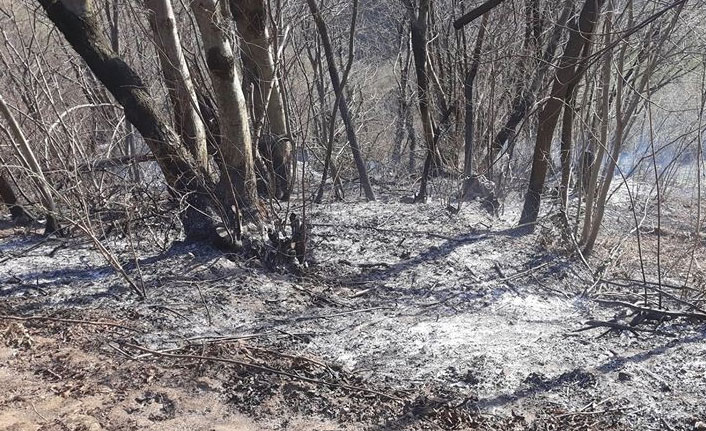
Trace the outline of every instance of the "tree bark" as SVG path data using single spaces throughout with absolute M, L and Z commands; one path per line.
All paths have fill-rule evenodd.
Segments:
M 586 0 L 578 20 L 578 24 L 572 29 L 557 71 L 554 78 L 550 97 L 545 103 L 538 117 L 539 122 L 528 189 L 519 223 L 523 224 L 534 223 L 538 217 L 541 201 L 541 195 L 544 187 L 551 147 L 551 143 L 561 109 L 564 104 L 569 86 L 580 78 L 579 69 L 580 57 L 585 45 L 590 43 L 599 12 L 604 0 Z M 530 231 L 534 230 L 533 224 L 528 227 Z
M 473 92 L 475 80 L 478 71 L 480 60 L 480 55 L 483 44 L 488 15 L 484 15 L 477 37 L 475 46 L 472 55 L 472 62 L 466 75 L 464 85 L 465 108 L 464 147 L 464 176 L 462 196 L 466 197 L 470 189 L 474 172 L 473 165 L 473 148 L 475 128 L 474 127 L 474 101 Z
M 602 67 L 600 80 L 601 88 L 599 99 L 599 104 L 594 115 L 594 123 L 597 124 L 598 130 L 593 134 L 598 136 L 598 145 L 596 151 L 596 158 L 591 171 L 591 176 L 588 185 L 586 196 L 586 203 L 584 223 L 582 234 L 580 242 L 584 243 L 589 236 L 592 223 L 594 205 L 596 201 L 596 192 L 599 180 L 599 174 L 602 166 L 605 153 L 608 151 L 608 139 L 609 113 L 611 94 L 611 77 L 612 49 L 606 53 Z M 608 12 L 605 22 L 605 44 L 610 45 L 610 34 L 611 14 Z
M 220 189 L 225 197 L 226 209 L 235 206 L 237 218 L 239 210 L 251 220 L 259 222 L 261 217 L 258 201 L 255 171 L 255 156 L 252 143 L 247 108 L 241 85 L 241 78 L 236 68 L 235 58 L 227 32 L 228 24 L 225 18 L 230 14 L 227 3 L 214 0 L 197 0 L 191 3 L 199 28 L 219 115 L 221 136 L 219 151 L 222 157 L 225 172 L 221 173 Z
M 325 151 L 321 180 L 314 198 L 314 203 L 320 204 L 323 199 L 325 185 L 330 171 L 332 179 L 335 196 L 339 201 L 343 199 L 342 187 L 338 188 L 340 180 L 334 167 L 333 155 L 335 136 L 328 132 L 335 129 L 335 119 L 338 108 L 336 105 L 330 115 L 325 114 L 326 107 L 325 84 L 320 51 L 320 45 L 317 38 L 314 55 L 311 48 L 307 47 L 307 55 L 312 67 L 314 86 L 318 100 L 319 110 L 318 114 L 312 108 L 314 119 L 314 133 L 318 141 Z
M 562 120 L 560 161 L 561 165 L 561 183 L 559 193 L 561 210 L 566 212 L 568 209 L 568 194 L 571 172 L 571 156 L 573 144 L 573 126 L 575 110 L 575 94 L 576 90 L 574 84 L 567 90 L 566 105 L 564 108 Z
M 454 21 L 453 25 L 456 30 L 459 30 L 463 27 L 479 17 L 484 15 L 491 10 L 501 4 L 504 0 L 487 0 L 487 1 L 465 14 L 461 17 Z
M 260 154 L 267 157 L 275 180 L 275 197 L 284 199 L 288 198 L 293 175 L 292 148 L 283 101 L 283 95 L 280 89 L 280 82 L 276 73 L 275 63 L 272 45 L 267 23 L 267 6 L 265 0 L 230 0 L 231 10 L 237 25 L 237 30 L 242 39 L 241 48 L 244 67 L 255 85 L 253 109 L 255 114 L 254 123 L 258 125 L 263 117 L 268 119 L 270 131 L 275 137 L 272 148 L 266 148 L 266 154 Z
M 404 57 L 400 56 L 401 70 L 399 83 L 398 106 L 398 117 L 397 117 L 392 160 L 396 164 L 400 164 L 402 157 L 403 143 L 407 127 L 407 122 L 409 118 L 408 113 L 410 106 L 408 95 L 409 81 L 409 74 L 411 63 L 411 49 L 409 46 L 408 32 L 403 29 L 399 29 L 402 34 L 407 34 L 407 37 L 400 35 L 406 48 L 406 52 Z
M 427 152 L 420 189 L 415 201 L 425 201 L 427 196 L 427 190 L 428 176 L 442 169 L 442 163 L 440 154 L 438 150 L 429 103 L 429 79 L 427 67 L 427 46 L 428 42 L 427 31 L 427 22 L 429 14 L 430 0 L 421 0 L 416 12 L 410 1 L 407 5 L 408 11 L 411 17 L 411 29 L 412 49 L 417 80 L 417 95 Z
M 36 0 L 44 9 L 50 19 L 62 33 L 74 49 L 84 60 L 96 76 L 124 108 L 126 117 L 142 135 L 154 155 L 167 182 L 176 197 L 185 199 L 186 207 L 181 216 L 187 238 L 191 240 L 212 240 L 216 234 L 214 222 L 207 213 L 209 202 L 207 195 L 208 181 L 203 172 L 198 169 L 194 160 L 164 119 L 154 107 L 153 100 L 141 78 L 110 48 L 110 44 L 99 26 L 94 3 L 90 0 Z
M 193 82 L 182 49 L 171 0 L 145 0 L 145 6 L 150 11 L 149 20 L 158 54 L 164 79 L 174 111 L 175 123 L 175 129 L 189 149 L 192 155 L 200 167 L 207 168 L 208 164 L 208 156 L 206 142 L 206 132 L 198 106 L 198 102 Z
M 409 139 L 409 147 L 408 168 L 408 172 L 411 174 L 416 171 L 416 153 L 418 144 L 417 143 L 417 132 L 415 128 L 414 121 L 414 110 L 408 108 L 406 112 L 407 118 L 406 122 L 407 130 L 407 135 Z
M 330 77 L 334 91 L 337 96 L 339 110 L 346 129 L 347 137 L 360 178 L 361 185 L 368 201 L 375 201 L 375 195 L 371 187 L 364 161 L 361 153 L 347 99 L 343 91 L 338 70 L 336 64 L 330 39 L 327 27 L 319 10 L 315 0 L 307 0 L 308 5 L 320 35 L 328 67 Z

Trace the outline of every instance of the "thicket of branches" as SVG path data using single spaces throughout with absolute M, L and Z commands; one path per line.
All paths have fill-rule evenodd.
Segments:
M 696 202 L 693 229 L 699 237 L 705 62 L 701 2 L 638 0 L 491 0 L 484 2 L 453 0 L 230 0 L 1 1 L 0 9 L 0 192 L 15 221 L 44 218 L 48 234 L 81 230 L 99 243 L 106 230 L 148 227 L 163 238 L 165 248 L 172 239 L 164 226 L 180 226 L 188 240 L 206 241 L 225 247 L 305 259 L 307 223 L 301 207 L 328 199 L 347 199 L 345 182 L 357 182 L 365 199 L 374 200 L 376 183 L 415 182 L 417 202 L 434 195 L 466 201 L 479 198 L 495 210 L 514 199 L 524 202 L 519 223 L 530 231 L 544 212 L 561 214 L 572 241 L 583 256 L 593 252 L 609 200 L 622 183 L 633 208 L 635 240 L 639 241 L 641 212 L 656 210 L 658 225 L 667 194 L 688 192 Z

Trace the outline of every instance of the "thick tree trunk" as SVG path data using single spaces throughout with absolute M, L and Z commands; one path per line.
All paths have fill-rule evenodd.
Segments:
M 253 221 L 259 222 L 261 217 L 258 201 L 255 171 L 255 156 L 252 143 L 247 108 L 241 85 L 241 78 L 236 68 L 236 62 L 228 33 L 229 24 L 225 18 L 230 14 L 227 3 L 214 0 L 197 0 L 191 3 L 201 33 L 201 37 L 218 110 L 221 134 L 219 151 L 225 166 L 225 172 L 221 172 L 221 189 L 226 197 L 226 208 L 236 206 L 236 215 L 240 211 Z
M 370 184 L 366 168 L 358 142 L 355 129 L 349 108 L 347 99 L 344 93 L 334 55 L 327 27 L 322 17 L 315 0 L 307 0 L 310 11 L 313 17 L 322 42 L 327 63 L 330 77 L 334 91 L 337 96 L 339 110 L 346 129 L 346 133 L 360 179 L 361 185 L 368 201 L 375 201 L 375 195 Z
M 231 10 L 236 22 L 237 30 L 243 41 L 241 48 L 245 67 L 256 79 L 255 105 L 254 109 L 257 119 L 266 114 L 270 125 L 271 132 L 279 136 L 286 136 L 288 130 L 284 108 L 278 80 L 275 71 L 275 65 L 269 32 L 267 26 L 267 7 L 264 0 L 230 0 Z M 264 99 L 270 94 L 269 100 Z
M 539 123 L 529 184 L 520 220 L 520 224 L 534 223 L 538 217 L 541 201 L 541 195 L 544 187 L 552 141 L 556 125 L 570 85 L 580 78 L 579 69 L 580 57 L 585 45 L 590 42 L 600 9 L 605 0 L 586 0 L 578 20 L 577 27 L 572 29 L 563 54 L 559 67 L 554 77 L 551 94 L 541 111 L 538 118 Z M 534 226 L 530 225 L 529 230 L 533 230 Z
M 105 8 L 108 23 L 110 31 L 110 41 L 111 47 L 116 55 L 120 55 L 120 4 L 121 0 L 112 0 L 111 6 Z M 137 152 L 134 126 L 128 122 L 122 125 L 125 136 L 122 149 L 125 156 L 132 157 L 138 156 Z M 130 173 L 134 182 L 138 183 L 142 181 L 142 177 L 139 164 L 135 163 L 130 166 Z M 96 83 L 95 89 L 100 97 L 100 103 L 109 103 L 110 99 L 105 89 Z M 87 96 L 88 101 L 93 101 L 94 97 Z M 96 80 L 90 73 L 91 82 Z
M 168 184 L 177 196 L 184 199 L 187 205 L 181 217 L 188 240 L 213 239 L 216 234 L 214 222 L 208 214 L 207 181 L 203 173 L 196 168 L 196 164 L 186 148 L 180 143 L 178 137 L 154 107 L 153 98 L 148 92 L 140 77 L 110 48 L 109 42 L 99 27 L 95 6 L 91 0 L 37 0 L 52 21 L 79 55 L 83 58 L 96 76 L 124 108 L 126 117 L 142 135 L 155 157 Z
M 10 182 L 0 172 L 0 202 L 6 205 L 10 212 L 12 220 L 19 223 L 25 223 L 30 221 L 33 219 L 18 202 L 17 197 Z
M 189 149 L 192 155 L 200 167 L 207 168 L 208 164 L 208 156 L 206 142 L 206 131 L 198 107 L 198 101 L 190 73 L 182 49 L 171 0 L 145 0 L 145 6 L 150 11 L 149 20 L 158 54 L 165 82 L 174 111 L 175 121 L 175 129 Z
M 260 154 L 266 156 L 273 172 L 275 181 L 275 197 L 288 199 L 293 174 L 292 147 L 291 141 L 288 137 L 288 129 L 280 83 L 276 73 L 275 63 L 271 39 L 267 25 L 268 10 L 265 0 L 230 0 L 231 10 L 236 22 L 238 32 L 242 39 L 241 48 L 244 67 L 255 85 L 253 109 L 255 114 L 254 123 L 259 124 L 265 115 L 269 123 L 270 133 L 274 135 L 273 146 L 267 149 L 266 154 Z
M 10 110 L 1 93 L 0 95 L 0 113 L 5 119 L 9 125 L 12 146 L 24 167 L 28 172 L 39 195 L 46 214 L 45 234 L 60 233 L 60 228 L 57 218 L 57 210 L 50 186 L 45 177 L 42 169 L 19 124 Z

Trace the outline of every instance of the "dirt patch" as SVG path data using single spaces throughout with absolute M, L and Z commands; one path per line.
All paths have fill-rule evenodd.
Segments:
M 56 331 L 26 329 L 36 334 L 31 348 L 0 347 L 0 385 L 3 389 L 0 399 L 0 430 L 135 430 L 139 429 L 250 430 L 261 429 L 250 420 L 233 413 L 220 399 L 218 392 L 200 384 L 198 378 L 193 379 L 171 370 L 152 365 L 121 361 L 115 357 L 96 352 L 95 337 L 101 338 L 100 331 L 85 331 L 79 328 L 56 325 Z M 66 342 L 66 332 L 71 332 L 72 341 Z

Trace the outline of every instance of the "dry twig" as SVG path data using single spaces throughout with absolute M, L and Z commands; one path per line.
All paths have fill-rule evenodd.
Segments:
M 205 361 L 218 362 L 237 365 L 254 370 L 279 375 L 314 384 L 372 394 L 395 401 L 404 402 L 409 401 L 402 398 L 364 387 L 328 382 L 321 380 L 307 377 L 244 361 L 234 359 L 217 357 L 202 355 L 196 355 L 169 353 L 154 350 L 130 343 L 124 343 L 125 346 L 156 356 L 177 359 L 187 359 Z
M 4 315 L 0 315 L 0 320 L 31 321 L 51 321 L 55 322 L 77 324 L 99 326 L 113 327 L 135 332 L 142 332 L 140 330 L 122 325 L 117 323 L 101 321 L 94 321 L 74 319 L 55 318 L 46 316 L 22 316 Z
M 596 299 L 597 302 L 605 305 L 622 306 L 637 311 L 670 318 L 680 318 L 694 319 L 704 321 L 706 321 L 706 314 L 677 311 L 662 310 L 641 306 L 627 302 L 621 301 L 604 300 Z

